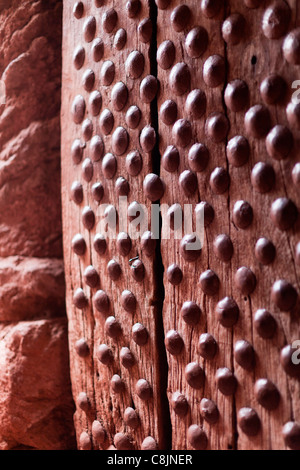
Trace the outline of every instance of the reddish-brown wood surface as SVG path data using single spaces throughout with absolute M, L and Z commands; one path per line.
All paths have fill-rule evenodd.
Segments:
M 300 337 L 299 306 L 299 218 L 295 215 L 299 202 L 299 112 L 292 100 L 293 82 L 298 79 L 300 56 L 296 40 L 284 38 L 300 24 L 296 1 L 225 1 L 168 0 L 147 1 L 116 2 L 87 0 L 83 2 L 65 2 L 64 15 L 62 118 L 62 182 L 64 239 L 73 395 L 78 404 L 75 418 L 79 447 L 86 448 L 163 448 L 171 444 L 173 449 L 280 449 L 300 447 L 300 431 L 296 424 L 283 428 L 286 423 L 300 421 L 299 388 L 299 366 L 285 363 L 287 347 Z M 128 201 L 147 205 L 150 231 L 150 204 L 159 198 L 162 205 L 162 238 L 150 257 L 129 228 L 133 248 L 123 256 L 118 241 L 108 236 L 106 251 L 101 255 L 94 250 L 94 237 L 101 232 L 101 210 L 93 195 L 93 184 L 101 182 L 104 190 L 101 202 L 116 208 L 120 222 L 117 188 L 120 176 L 129 182 Z M 195 207 L 208 209 L 204 234 L 201 252 L 185 252 L 182 240 L 184 234 L 170 230 L 170 238 L 165 238 L 169 223 L 168 208 L 175 205 L 191 204 L 194 231 L 196 226 Z M 142 323 L 150 334 L 147 344 L 140 346 L 133 340 L 132 325 Z M 129 289 L 137 299 L 137 309 L 129 314 L 122 305 L 122 293 Z M 129 124 L 127 111 L 133 104 L 140 108 L 141 119 L 135 130 Z M 113 362 L 108 366 L 100 362 L 98 348 L 105 343 L 113 352 Z M 106 317 L 114 316 L 122 328 L 122 335 L 111 339 Z M 86 244 L 85 254 L 78 256 L 71 247 L 75 234 L 81 234 Z M 152 390 L 152 398 L 144 400 L 139 397 L 138 379 L 146 379 Z M 100 290 L 107 294 L 110 304 L 103 315 L 94 305 Z M 132 150 L 140 153 L 143 166 L 138 174 L 128 165 Z M 107 265 L 112 259 L 120 263 L 122 274 L 116 282 L 111 279 Z M 85 143 L 82 155 L 74 163 L 71 150 L 75 138 Z M 208 332 L 215 339 L 215 355 L 202 352 Z M 121 394 L 112 390 L 111 380 L 114 374 L 120 375 L 125 387 Z M 134 408 L 140 420 L 137 427 L 128 426 L 127 407 Z M 79 356 L 76 342 L 84 337 L 90 349 L 85 358 Z M 139 273 L 130 260 L 137 255 L 145 270 L 144 279 L 137 280 Z M 115 118 L 112 128 L 105 131 L 102 123 L 108 108 Z M 182 282 L 170 283 L 173 263 L 182 271 Z M 124 368 L 123 347 L 129 348 L 134 358 L 133 364 Z M 103 150 L 96 157 L 93 148 L 96 134 L 103 140 Z M 99 109 L 93 112 L 90 101 L 96 97 L 95 89 L 101 94 Z M 128 100 L 118 93 L 115 85 L 121 82 L 127 87 Z M 91 264 L 96 270 L 93 287 L 85 272 Z M 261 237 L 269 240 L 264 254 L 256 243 Z M 156 183 L 144 178 L 151 172 L 161 175 Z M 100 39 L 104 42 L 99 47 L 97 61 L 92 51 Z M 265 328 L 257 321 L 262 314 L 267 319 Z M 120 28 L 127 32 L 126 41 L 122 44 Z M 91 223 L 85 212 L 87 206 L 93 212 Z M 77 100 L 74 113 L 74 98 L 81 95 L 86 105 Z M 265 82 L 273 74 L 277 74 L 270 85 Z M 151 139 L 155 131 L 159 146 Z M 160 86 L 156 95 L 156 77 Z M 274 321 L 278 327 L 272 336 Z M 240 153 L 234 152 L 238 142 Z

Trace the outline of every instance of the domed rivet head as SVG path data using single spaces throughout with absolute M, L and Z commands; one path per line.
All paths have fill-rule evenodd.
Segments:
M 256 436 L 259 432 L 261 428 L 261 424 L 260 419 L 257 413 L 254 409 L 246 407 L 244 407 L 239 410 L 237 418 L 238 418 L 238 424 L 243 433 L 251 437 Z
M 139 23 L 138 27 L 138 31 L 139 37 L 142 42 L 147 43 L 151 40 L 153 29 L 153 27 L 152 22 L 150 18 L 145 18 Z
M 204 333 L 200 335 L 199 339 L 198 348 L 200 356 L 207 360 L 212 360 L 215 356 L 217 352 L 218 348 L 218 347 L 217 343 L 215 339 L 211 334 L 207 333 Z
M 111 33 L 115 27 L 117 23 L 118 17 L 117 12 L 112 8 L 104 12 L 104 13 L 102 17 L 102 26 L 104 31 L 108 33 Z
M 146 256 L 150 257 L 154 256 L 156 247 L 156 240 L 153 233 L 149 231 L 145 231 L 141 238 L 141 247 L 143 252 Z
M 292 179 L 295 186 L 300 188 L 300 163 L 296 163 L 293 168 L 292 173 Z
M 83 275 L 85 283 L 88 285 L 93 288 L 95 288 L 99 283 L 99 276 L 96 270 L 93 266 L 88 266 L 85 270 Z
M 248 341 L 242 340 L 240 340 L 235 343 L 234 348 L 234 356 L 237 363 L 244 369 L 249 371 L 253 369 L 255 365 L 255 355 L 253 347 Z
M 276 249 L 272 242 L 266 238 L 261 238 L 257 240 L 255 247 L 255 255 L 259 262 L 265 265 L 271 264 L 274 260 L 276 255 Z
M 167 100 L 161 105 L 160 110 L 160 118 L 164 124 L 169 125 L 170 125 L 174 124 L 177 118 L 177 112 L 178 112 L 177 108 L 177 104 L 172 100 Z
M 90 16 L 84 21 L 83 32 L 85 41 L 89 43 L 94 39 L 96 31 L 96 21 L 95 17 L 91 16 Z
M 81 234 L 78 234 L 74 236 L 72 240 L 72 248 L 74 252 L 75 253 L 79 256 L 81 256 L 85 254 L 86 250 L 86 244 L 84 239 Z
M 122 28 L 120 28 L 116 33 L 114 37 L 114 48 L 119 51 L 123 49 L 125 46 L 127 39 L 127 35 L 126 31 Z
M 123 155 L 126 151 L 128 147 L 129 143 L 129 136 L 127 131 L 124 127 L 120 126 L 118 127 L 117 127 L 112 136 L 112 142 L 111 140 L 112 145 L 112 149 L 114 153 L 118 156 Z
M 288 105 L 286 109 L 286 113 L 287 117 L 289 123 L 293 130 L 294 129 L 299 130 L 300 128 L 300 104 L 296 101 L 291 101 Z
M 99 182 L 100 183 L 96 183 L 92 186 L 91 191 L 93 198 L 96 201 L 94 202 L 100 203 L 104 196 L 104 189 L 103 185 Z
M 229 44 L 234 45 L 240 43 L 243 38 L 246 28 L 246 23 L 245 19 L 240 13 L 235 13 L 226 18 L 227 19 L 223 22 L 222 29 L 222 35 L 225 42 Z
M 186 170 L 180 174 L 179 179 L 179 183 L 184 193 L 187 197 L 191 197 L 194 195 L 198 188 L 198 181 L 197 177 L 195 173 L 189 170 Z
M 263 162 L 258 162 L 253 168 L 251 174 L 251 182 L 254 189 L 259 192 L 263 194 L 270 192 L 275 186 L 276 178 L 275 172 L 271 164 Z
M 113 62 L 109 60 L 108 60 L 104 62 L 101 68 L 100 75 L 100 79 L 103 86 L 110 86 L 113 81 L 115 77 L 115 66 Z
M 201 118 L 205 112 L 206 110 L 206 96 L 204 92 L 202 90 L 198 89 L 193 89 L 189 94 L 186 99 L 185 108 L 187 113 L 191 118 L 196 120 Z
M 99 255 L 103 255 L 106 251 L 107 245 L 105 237 L 101 234 L 96 234 L 94 238 L 93 245 L 95 250 Z
M 136 106 L 134 105 L 130 107 L 129 108 L 126 113 L 126 123 L 130 129 L 136 129 L 138 126 L 140 122 L 141 116 L 141 112 L 139 108 Z
M 215 402 L 211 400 L 203 397 L 200 403 L 200 413 L 203 419 L 210 424 L 214 424 L 218 421 L 219 417 L 219 413 L 218 408 Z
M 83 88 L 87 91 L 91 91 L 93 89 L 95 82 L 95 74 L 93 70 L 89 69 L 87 69 L 84 73 L 82 77 L 82 84 Z
M 260 337 L 264 339 L 269 339 L 273 337 L 275 333 L 277 328 L 277 324 L 276 321 L 270 312 L 269 312 L 265 309 L 260 309 L 256 311 L 254 318 L 254 325 L 256 330 Z
M 86 104 L 84 99 L 81 95 L 77 95 L 74 99 L 72 104 L 71 111 L 75 124 L 81 124 L 84 118 L 86 109 Z
M 97 352 L 97 357 L 100 362 L 104 365 L 108 366 L 112 364 L 113 360 L 113 354 L 111 349 L 105 344 L 102 344 L 98 347 Z
M 114 117 L 110 110 L 106 109 L 101 113 L 99 121 L 101 132 L 105 135 L 106 135 L 110 134 L 113 128 L 114 124 Z
M 201 56 L 206 50 L 208 45 L 208 34 L 205 28 L 201 26 L 196 26 L 190 31 L 186 37 L 185 43 L 185 47 L 188 55 L 192 58 L 197 58 Z
M 93 60 L 96 62 L 98 62 L 102 60 L 104 53 L 104 44 L 102 39 L 98 38 L 94 40 L 92 46 L 92 52 Z
M 84 11 L 84 5 L 82 1 L 81 1 L 74 3 L 73 11 L 73 15 L 74 15 L 76 19 L 78 19 L 82 18 Z
M 136 392 L 140 399 L 141 399 L 144 401 L 145 401 L 149 400 L 152 396 L 152 388 L 148 381 L 145 379 L 139 379 L 136 384 L 135 389 Z
M 201 242 L 197 235 L 185 235 L 183 239 L 181 240 L 180 245 L 180 253 L 184 260 L 188 262 L 195 262 L 199 258 L 201 254 L 202 248 Z
M 164 70 L 166 70 L 170 68 L 173 64 L 175 59 L 176 51 L 173 41 L 167 40 L 163 42 L 162 42 L 158 48 L 157 53 L 157 61 L 159 66 Z
M 125 66 L 126 74 L 132 79 L 136 79 L 140 77 L 144 71 L 145 61 L 144 57 L 142 53 L 136 50 L 130 53 L 126 60 Z
M 249 203 L 246 201 L 240 200 L 235 203 L 233 210 L 233 219 L 234 223 L 237 227 L 241 229 L 245 229 L 249 227 L 252 223 L 253 219 L 253 210 Z
M 297 291 L 288 281 L 284 280 L 278 280 L 272 285 L 271 296 L 272 300 L 280 310 L 288 312 L 292 310 L 296 304 L 298 297 Z
M 79 357 L 84 358 L 88 357 L 90 353 L 90 350 L 88 345 L 85 339 L 84 338 L 80 338 L 80 339 L 76 341 L 75 346 L 75 350 Z
M 181 120 L 176 121 L 174 125 L 172 130 L 172 134 L 175 144 L 179 147 L 183 148 L 187 147 L 190 143 L 192 139 L 192 128 L 191 124 L 188 120 L 184 119 L 179 119 Z
M 147 436 L 143 441 L 141 445 L 141 450 L 157 450 L 158 447 L 156 442 L 154 438 L 150 436 Z
M 141 5 L 141 4 L 140 0 L 128 0 L 125 7 L 127 14 L 129 18 L 134 18 L 138 13 L 140 9 Z
M 236 136 L 228 142 L 227 149 L 227 156 L 230 164 L 235 167 L 240 167 L 247 163 L 249 159 L 250 153 L 250 148 L 248 140 L 242 136 Z
M 98 312 L 105 314 L 109 312 L 110 308 L 110 302 L 109 298 L 106 293 L 102 290 L 99 290 L 95 293 L 94 298 L 94 304 Z
M 75 50 L 74 51 L 73 58 L 73 62 L 74 66 L 76 69 L 77 70 L 81 69 L 84 63 L 85 59 L 85 49 L 81 46 L 77 46 Z
M 143 161 L 141 155 L 138 151 L 131 151 L 126 157 L 126 167 L 127 171 L 130 176 L 136 176 L 141 172 L 143 165 Z
M 199 172 L 200 172 L 204 171 L 207 166 L 209 159 L 209 152 L 207 148 L 204 144 L 200 143 L 195 143 L 190 149 L 188 155 L 188 163 L 192 171 Z
M 192 301 L 187 301 L 183 303 L 183 304 L 180 312 L 182 317 L 185 322 L 186 323 L 191 326 L 194 326 L 199 322 L 201 314 L 201 310 L 199 306 L 194 302 Z
M 110 260 L 107 265 L 107 271 L 110 278 L 112 280 L 116 282 L 121 277 L 122 271 L 120 264 L 115 260 Z
M 162 162 L 161 162 L 164 169 L 168 172 L 174 172 L 178 169 L 180 161 L 180 156 L 178 151 L 176 147 L 172 146 L 168 146 L 162 157 Z
M 91 409 L 91 404 L 87 395 L 85 392 L 80 392 L 77 398 L 77 403 L 78 407 L 86 413 Z
M 92 116 L 98 116 L 98 115 L 100 112 L 102 105 L 102 96 L 100 92 L 96 90 L 90 94 L 89 102 L 89 106 Z
M 200 203 L 196 205 L 195 210 L 196 219 L 200 218 L 201 217 L 200 221 L 204 219 L 204 226 L 207 227 L 213 222 L 215 215 L 214 209 L 213 208 L 209 203 L 205 201 L 201 201 Z
M 81 183 L 77 181 L 74 181 L 71 187 L 71 197 L 74 202 L 79 205 L 80 204 L 82 203 L 83 199 L 83 188 Z
M 204 430 L 199 426 L 195 424 L 193 425 L 192 425 L 188 428 L 187 437 L 190 444 L 195 450 L 205 450 L 207 447 L 208 441 L 207 436 Z
M 220 284 L 219 278 L 215 272 L 209 269 L 209 270 L 204 271 L 200 276 L 199 283 L 200 281 L 200 286 L 204 294 L 211 296 L 215 295 L 218 292 Z
M 129 313 L 134 313 L 136 309 L 137 305 L 137 301 L 135 295 L 129 290 L 124 290 L 121 295 L 121 304 L 125 311 Z
M 182 282 L 183 276 L 182 270 L 180 268 L 177 264 L 173 264 L 169 266 L 167 270 L 167 278 L 170 283 L 175 286 L 179 285 Z
M 184 346 L 184 343 L 182 338 L 178 332 L 174 330 L 169 330 L 171 331 L 168 331 L 165 338 L 165 342 L 166 348 L 171 355 L 177 355 L 181 353 Z
M 220 12 L 222 5 L 222 1 L 220 0 L 202 0 L 201 3 L 201 10 L 205 17 L 209 18 L 210 19 L 216 16 Z
M 92 138 L 93 132 L 93 124 L 91 120 L 90 119 L 86 119 L 82 124 L 82 136 L 85 141 L 86 142 L 87 142 Z
M 230 183 L 230 178 L 228 173 L 225 169 L 221 167 L 216 167 L 213 171 L 210 176 L 210 181 L 209 179 L 211 189 L 214 193 L 219 195 L 223 194 L 228 190 Z
M 124 416 L 124 420 L 125 424 L 133 429 L 137 429 L 139 425 L 140 424 L 139 419 L 137 412 L 133 408 L 129 407 L 125 409 Z
M 165 185 L 163 181 L 158 175 L 151 173 L 145 177 L 143 184 L 144 191 L 146 196 L 150 201 L 154 202 L 162 198 L 164 194 L 165 190 Z
M 294 225 L 296 221 L 298 216 L 298 212 L 297 208 L 293 202 L 289 199 L 284 197 L 276 199 L 272 204 L 271 209 L 270 215 L 271 213 L 271 218 L 273 222 L 280 230 L 285 231 L 291 229 Z
M 140 88 L 140 94 L 141 100 L 145 103 L 151 103 L 154 99 L 156 97 L 158 90 L 158 82 L 156 78 L 152 75 L 148 75 L 141 81 Z
M 256 277 L 250 268 L 244 266 L 239 268 L 236 272 L 235 277 L 235 284 L 237 288 L 242 294 L 243 295 L 249 295 L 255 290 L 256 284 Z
M 248 86 L 243 80 L 237 79 L 228 84 L 225 90 L 224 98 L 226 106 L 232 111 L 236 113 L 241 111 L 247 106 L 249 99 L 249 91 Z
M 295 351 L 297 355 L 297 347 L 296 349 L 291 346 L 293 345 L 287 345 L 281 350 L 280 357 L 280 362 L 286 374 L 299 380 L 300 380 L 300 364 L 296 364 L 294 360 L 293 361 Z
M 77 308 L 82 310 L 83 309 L 88 305 L 88 300 L 83 290 L 84 289 L 78 288 L 75 292 L 73 296 L 73 303 L 75 306 Z
M 130 189 L 129 183 L 125 178 L 121 177 L 120 177 L 116 180 L 115 185 L 115 189 L 118 196 L 118 197 L 123 196 L 128 196 Z
M 181 96 L 189 90 L 190 86 L 191 77 L 189 69 L 187 65 L 183 62 L 178 63 L 173 67 L 169 76 L 169 82 L 171 90 L 176 96 Z
M 283 426 L 282 433 L 286 446 L 290 448 L 292 450 L 300 450 L 300 424 L 292 421 L 287 423 Z
M 187 365 L 185 369 L 185 377 L 187 381 L 188 384 L 193 388 L 198 390 L 202 388 L 204 384 L 205 379 L 205 375 L 203 370 L 199 364 L 195 362 L 194 362 L 187 364 Z
M 119 82 L 114 85 L 114 86 L 111 93 L 111 98 L 112 104 L 115 110 L 117 111 L 121 111 L 125 106 L 127 102 L 128 98 L 128 90 L 126 86 L 123 82 Z
M 131 442 L 129 436 L 124 433 L 117 433 L 114 437 L 114 444 L 117 450 L 120 451 L 128 450 L 132 450 L 133 447 Z
M 219 234 L 215 239 L 213 245 L 214 252 L 218 259 L 222 261 L 227 262 L 232 258 L 233 254 L 233 245 L 231 240 L 229 236 L 225 234 Z
M 284 35 L 287 30 L 289 24 L 291 13 L 290 7 L 282 0 L 277 0 L 265 10 L 262 20 L 262 29 L 265 36 L 269 39 L 278 39 Z
M 288 34 L 284 40 L 283 45 L 283 49 L 284 59 L 291 64 L 297 65 L 300 64 L 300 28 L 292 30 L 289 34 Z
M 92 424 L 92 435 L 95 441 L 99 444 L 104 444 L 105 441 L 107 437 L 106 431 L 105 430 L 101 423 L 97 420 L 94 420 Z
M 225 61 L 223 57 L 219 55 L 211 55 L 205 62 L 203 68 L 203 78 L 206 85 L 212 88 L 218 87 L 220 85 L 224 83 L 225 79 L 226 69 L 225 65 Z
M 82 222 L 85 227 L 87 230 L 91 230 L 94 226 L 95 222 L 95 217 L 94 213 L 90 207 L 88 206 L 87 206 L 83 209 L 82 214 Z
M 268 109 L 263 105 L 258 104 L 254 106 L 248 110 L 245 116 L 245 127 L 248 134 L 258 139 L 265 137 L 269 131 L 271 127 L 271 119 L 270 114 Z
M 173 27 L 174 31 L 179 32 L 183 31 L 187 26 L 190 20 L 191 14 L 191 12 L 188 6 L 184 4 L 185 5 L 180 5 L 178 6 L 172 11 L 170 19 L 172 27 Z
M 137 345 L 142 346 L 146 344 L 148 342 L 149 336 L 148 332 L 145 326 L 140 323 L 136 323 L 132 328 L 132 335 L 133 339 Z
M 229 131 L 229 122 L 226 116 L 222 113 L 214 112 L 206 119 L 205 129 L 207 137 L 212 139 L 214 143 L 219 143 L 225 140 Z
M 257 380 L 255 384 L 254 390 L 255 396 L 259 404 L 268 410 L 274 410 L 279 407 L 280 398 L 280 394 L 277 388 L 274 383 L 269 380 L 265 378 L 260 378 L 262 379 Z
M 235 376 L 232 371 L 231 372 L 228 368 L 224 367 L 217 370 L 216 375 L 216 380 L 218 388 L 223 395 L 228 396 L 232 395 L 236 392 L 237 384 L 237 380 Z
M 92 180 L 94 172 L 93 162 L 88 158 L 87 158 L 83 161 L 82 166 L 82 175 L 84 179 L 86 182 L 90 182 Z
M 158 8 L 163 10 L 167 8 L 169 5 L 171 1 L 172 0 L 155 0 L 155 2 Z
M 83 152 L 85 145 L 84 143 L 83 145 L 79 139 L 75 139 L 73 143 L 71 149 L 71 154 L 74 164 L 78 165 L 82 160 L 83 156 Z
M 119 375 L 117 374 L 115 374 L 111 379 L 110 383 L 111 387 L 111 389 L 114 393 L 119 394 L 123 393 L 125 389 L 125 385 L 123 381 Z
M 216 307 L 216 311 L 217 317 L 219 321 L 224 327 L 229 328 L 235 325 L 238 320 L 239 314 L 239 308 L 234 299 L 233 299 L 229 297 L 226 297 L 219 301 Z
M 271 105 L 275 104 L 280 101 L 284 99 L 287 86 L 286 87 L 286 83 L 282 77 L 276 74 L 271 74 L 264 79 L 261 83 L 260 88 L 260 93 L 262 98 L 266 104 Z
M 111 316 L 107 318 L 105 322 L 105 331 L 108 336 L 114 339 L 115 339 L 121 336 L 122 332 L 122 328 L 118 320 L 116 320 L 116 318 L 112 316 Z
M 140 144 L 144 152 L 150 153 L 154 149 L 156 142 L 156 133 L 154 128 L 150 126 L 145 126 L 147 127 L 144 127 L 140 135 Z
M 189 407 L 188 402 L 185 396 L 181 393 L 177 391 L 172 394 L 171 400 L 171 404 L 172 408 L 177 416 L 181 417 L 185 417 L 187 415 Z
M 84 431 L 84 432 L 81 433 L 79 437 L 79 445 L 80 449 L 86 451 L 91 450 L 92 446 L 92 444 L 88 433 Z
M 132 246 L 132 242 L 130 237 L 127 233 L 123 232 L 122 232 L 118 234 L 117 241 L 117 249 L 121 256 L 126 256 L 130 253 Z
M 137 259 L 131 263 L 131 274 L 133 278 L 136 282 L 143 282 L 143 281 L 145 277 L 145 269 L 144 265 L 141 260 Z
M 276 125 L 268 134 L 266 140 L 266 148 L 269 155 L 276 160 L 281 160 L 286 159 L 291 151 L 293 144 L 293 136 L 290 130 L 285 126 L 280 125 Z

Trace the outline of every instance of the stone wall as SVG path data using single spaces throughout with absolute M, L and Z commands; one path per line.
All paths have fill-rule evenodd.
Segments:
M 73 406 L 69 377 L 69 363 L 67 343 L 67 321 L 65 316 L 64 295 L 65 290 L 62 259 L 60 181 L 60 123 L 59 119 L 61 84 L 61 24 L 62 4 L 61 0 L 0 0 L 0 77 L 5 84 L 7 104 L 0 106 L 0 449 L 24 448 L 45 449 L 65 449 L 74 447 Z

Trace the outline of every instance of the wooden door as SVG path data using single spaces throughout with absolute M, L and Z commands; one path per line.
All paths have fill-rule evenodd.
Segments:
M 300 273 L 299 209 L 300 166 L 299 151 L 300 107 L 297 94 L 300 58 L 300 19 L 296 1 L 147 0 L 85 0 L 83 2 L 64 1 L 63 83 L 62 98 L 62 181 L 64 244 L 72 388 L 76 403 L 75 424 L 80 449 L 300 449 L 299 361 L 300 357 L 299 285 Z

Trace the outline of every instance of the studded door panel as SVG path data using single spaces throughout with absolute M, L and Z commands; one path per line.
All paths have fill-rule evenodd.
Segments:
M 71 376 L 76 409 L 75 420 L 79 449 L 273 449 L 300 448 L 299 360 L 300 327 L 299 284 L 300 274 L 299 207 L 300 162 L 299 153 L 300 105 L 297 99 L 300 57 L 300 20 L 296 1 L 222 0 L 119 0 L 64 1 L 63 85 L 62 96 L 62 194 Z M 153 203 L 161 203 L 162 229 L 154 225 Z

